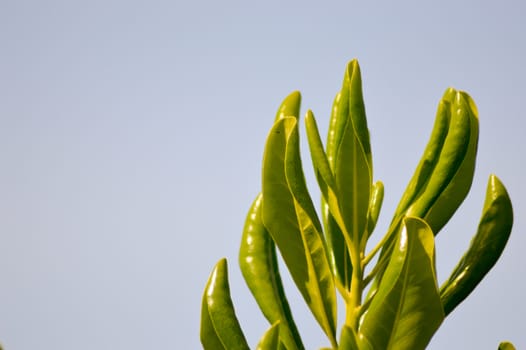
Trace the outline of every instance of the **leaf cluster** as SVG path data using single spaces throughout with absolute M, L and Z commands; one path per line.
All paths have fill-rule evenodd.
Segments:
M 421 159 L 393 215 L 390 226 L 374 248 L 367 246 L 380 214 L 384 193 L 383 182 L 374 180 L 372 154 L 363 98 L 360 67 L 354 59 L 347 66 L 342 85 L 334 100 L 326 143 L 322 142 L 314 114 L 310 110 L 306 112 L 305 125 L 313 168 L 322 195 L 321 214 L 317 213 L 305 181 L 299 145 L 300 93 L 295 91 L 282 102 L 266 141 L 262 169 L 262 186 L 248 213 L 243 232 L 239 254 L 239 265 L 249 288 L 270 326 L 259 342 L 257 349 L 277 349 L 300 350 L 304 348 L 281 282 L 277 250 L 283 260 L 295 284 L 320 327 L 326 335 L 331 349 L 424 349 L 445 318 L 469 295 L 500 257 L 510 234 L 513 220 L 511 201 L 503 184 L 494 174 L 490 176 L 479 226 L 467 251 L 442 286 L 438 285 L 435 261 L 435 238 L 464 200 L 472 185 L 478 141 L 478 110 L 468 93 L 448 88 L 439 102 L 434 126 Z M 248 345 L 235 314 L 229 291 L 226 260 L 222 259 L 215 267 L 205 289 L 203 297 L 201 323 L 201 341 L 205 349 L 249 349 Z M 337 323 L 337 295 L 343 299 L 345 306 L 345 322 L 339 329 Z M 504 341 L 499 348 L 508 349 L 514 347 Z

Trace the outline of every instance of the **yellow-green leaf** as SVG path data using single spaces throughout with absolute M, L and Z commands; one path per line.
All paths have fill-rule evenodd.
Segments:
M 416 180 L 419 192 L 407 209 L 406 215 L 424 218 L 436 235 L 448 221 L 463 201 L 470 189 L 473 177 L 478 140 L 478 113 L 473 101 L 466 93 L 452 89 L 448 89 L 445 94 L 436 119 L 449 119 L 449 123 L 447 133 L 440 148 L 435 145 L 429 145 L 430 150 L 429 154 L 425 153 L 421 163 L 427 170 L 416 169 L 421 171 Z M 437 134 L 432 135 L 431 141 L 434 141 L 435 135 L 439 140 L 435 143 L 439 145 L 443 134 L 442 123 L 437 121 L 439 125 Z M 432 167 L 425 165 L 429 155 L 430 164 L 436 164 Z
M 278 350 L 279 342 L 279 336 L 280 332 L 279 330 L 280 326 L 280 322 L 278 321 L 272 325 L 264 334 L 257 345 L 256 350 Z
M 499 344 L 498 350 L 514 350 L 516 349 L 512 343 L 510 342 L 504 341 Z
M 287 96 L 282 102 L 276 114 L 275 122 L 282 118 L 291 116 L 297 118 L 299 115 L 300 106 L 301 102 L 301 95 L 299 91 L 294 91 Z
M 437 288 L 436 276 L 434 270 L 434 236 L 428 225 L 419 218 L 405 218 L 394 249 L 382 280 L 360 325 L 358 341 L 365 340 L 375 349 L 401 349 L 413 350 L 424 349 L 443 320 L 444 316 Z
M 321 234 L 321 225 L 317 216 L 306 186 L 299 153 L 299 140 L 297 119 L 293 117 L 286 117 L 277 121 L 269 134 L 264 154 L 263 167 L 263 204 L 262 219 L 265 226 L 274 240 L 288 268 L 295 283 L 316 319 L 331 341 L 335 345 L 336 305 L 336 299 L 334 285 L 326 253 Z
M 249 347 L 236 317 L 233 304 L 230 295 L 230 291 L 228 281 L 228 275 L 226 259 L 221 259 L 216 265 L 211 274 L 207 283 L 203 297 L 200 336 L 203 347 L 207 350 L 248 350 Z
M 334 175 L 338 191 L 337 196 L 340 209 L 346 229 L 342 232 L 350 234 L 350 240 L 355 246 L 355 250 L 359 251 L 361 239 L 366 230 L 368 209 L 371 194 L 372 178 L 372 161 L 370 145 L 362 93 L 360 68 L 357 61 L 353 60 L 348 65 L 338 103 L 334 133 L 334 142 L 330 142 L 331 148 L 327 150 L 332 156 L 328 158 L 333 160 Z
M 301 339 L 293 319 L 286 296 L 283 289 L 276 254 L 274 241 L 263 224 L 261 217 L 263 202 L 262 194 L 259 194 L 251 206 L 245 222 L 239 253 L 239 263 L 242 274 L 248 286 L 264 315 L 271 324 L 280 322 L 280 336 L 284 344 L 289 350 L 304 349 Z
M 337 282 L 343 290 L 348 290 L 350 286 L 350 280 L 352 272 L 352 265 L 349 256 L 348 245 L 340 228 L 345 227 L 339 206 L 335 181 L 328 159 L 325 153 L 316 122 L 313 113 L 309 110 L 306 115 L 305 122 L 310 150 L 313 165 L 317 180 L 322 193 L 322 215 L 326 232 L 326 242 L 332 270 Z M 347 237 L 349 245 L 351 237 Z
M 473 238 L 468 249 L 452 272 L 450 276 L 440 288 L 440 293 L 446 316 L 471 293 L 495 264 L 500 257 L 510 236 L 513 223 L 513 211 L 511 201 L 503 184 L 495 175 L 491 175 L 488 182 L 485 201 L 477 232 Z

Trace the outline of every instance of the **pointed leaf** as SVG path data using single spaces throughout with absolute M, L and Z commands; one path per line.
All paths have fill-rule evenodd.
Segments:
M 443 99 L 439 103 L 434 124 L 430 138 L 412 178 L 409 183 L 405 191 L 395 212 L 393 220 L 403 214 L 407 209 L 423 191 L 439 159 L 446 137 L 448 133 L 451 119 L 451 111 L 449 102 Z
M 284 292 L 278 266 L 274 242 L 263 224 L 261 217 L 263 199 L 262 194 L 258 194 L 250 209 L 245 224 L 239 252 L 239 263 L 243 277 L 267 320 L 272 324 L 280 322 L 280 336 L 283 342 L 289 350 L 303 349 L 304 347 L 293 319 L 287 299 Z
M 209 314 L 208 302 L 206 292 L 206 288 L 202 300 L 201 312 L 200 335 L 200 339 L 204 349 L 207 350 L 226 350 L 219 337 L 215 329 Z
M 448 221 L 463 201 L 470 189 L 473 177 L 478 140 L 478 114 L 475 104 L 467 94 L 450 88 L 445 93 L 443 98 L 439 104 L 434 128 L 430 140 L 418 167 L 404 194 L 393 218 L 389 232 L 394 233 L 398 232 L 398 226 L 404 216 L 415 216 L 427 221 L 435 236 Z M 379 263 L 389 258 L 396 235 L 393 234 L 385 243 L 379 258 Z M 382 278 L 385 268 L 378 271 L 371 291 L 375 289 Z
M 335 219 L 329 208 L 326 198 L 322 197 L 322 212 L 327 246 L 332 270 L 336 280 L 344 289 L 349 290 L 350 288 L 352 272 L 352 265 L 349 253 L 349 245 L 346 241 L 346 238 L 350 243 L 350 235 L 342 232 L 345 227 L 342 218 Z M 332 174 L 334 174 L 337 146 L 340 142 L 344 124 L 343 118 L 339 118 L 341 105 L 340 106 L 341 95 L 340 91 L 336 96 L 333 103 L 330 120 L 326 148 L 326 155 Z M 309 128 L 306 121 L 308 135 L 314 135 L 309 137 L 309 140 L 315 136 L 319 139 L 319 136 L 309 130 L 315 128 Z M 331 204 L 333 212 L 337 208 L 339 213 L 339 204 L 336 199 L 336 205 Z M 335 193 L 340 193 L 336 189 Z
M 337 188 L 339 192 L 337 196 L 341 213 L 346 227 L 345 231 L 350 234 L 350 239 L 356 246 L 356 251 L 366 230 L 368 209 L 372 183 L 372 165 L 370 145 L 362 93 L 360 69 L 357 61 L 353 60 L 348 65 L 341 93 L 337 115 L 334 143 L 334 174 Z
M 434 124 L 430 138 L 412 178 L 402 196 L 394 215 L 387 234 L 388 238 L 383 247 L 379 258 L 377 264 L 384 267 L 379 270 L 369 291 L 368 297 L 376 291 L 385 270 L 386 262 L 390 257 L 393 247 L 394 242 L 397 238 L 396 233 L 400 230 L 399 226 L 408 209 L 422 194 L 425 190 L 431 176 L 439 160 L 447 136 L 450 128 L 451 120 L 451 111 L 449 99 L 443 97 L 439 102 Z M 447 95 L 450 90 L 446 90 Z
M 478 118 L 476 108 L 470 97 L 465 93 L 449 89 L 446 93 L 445 100 L 449 102 L 451 119 L 449 129 L 437 163 L 421 195 L 408 209 L 407 215 L 415 216 L 424 218 L 436 235 L 447 222 L 463 201 L 471 186 L 474 171 L 478 140 Z
M 275 122 L 283 118 L 292 116 L 298 118 L 300 109 L 301 99 L 301 95 L 299 91 L 294 91 L 287 96 L 282 102 L 276 113 Z
M 440 230 L 449 220 L 466 197 L 471 187 L 474 173 L 478 141 L 478 113 L 474 103 L 467 93 L 457 91 L 451 104 L 452 108 L 452 121 L 462 116 L 469 121 L 468 132 L 467 138 L 468 142 L 462 158 L 458 160 L 460 164 L 449 181 L 448 180 L 443 190 L 439 190 L 439 194 L 426 213 L 425 218 L 435 234 L 436 235 Z M 441 163 L 448 155 L 448 140 L 446 137 L 445 147 L 433 176 L 440 177 Z M 461 147 L 452 146 L 452 155 L 460 151 Z M 428 185 L 431 190 L 435 180 L 432 176 Z
M 275 322 L 265 333 L 257 345 L 256 350 L 278 350 L 279 342 L 279 338 L 280 330 L 279 332 L 280 325 L 279 321 Z
M 368 219 L 367 230 L 368 234 L 367 239 L 371 235 L 375 228 L 379 215 L 383 201 L 384 195 L 384 184 L 380 181 L 378 181 L 373 184 L 372 192 L 369 205 Z
M 439 290 L 446 316 L 471 293 L 495 264 L 500 257 L 510 235 L 513 223 L 513 213 L 511 201 L 504 186 L 495 175 L 491 175 L 488 182 L 486 197 L 482 214 L 476 234 L 473 238 L 468 249 L 457 265 L 448 279 Z
M 322 195 L 322 213 L 327 234 L 326 247 L 328 251 L 333 274 L 342 288 L 348 290 L 350 286 L 350 279 L 352 272 L 352 265 L 350 261 L 348 249 L 348 244 L 344 241 L 345 237 L 339 227 L 344 227 L 343 219 L 339 209 L 339 205 L 336 193 L 338 193 L 332 171 L 327 157 L 325 153 L 316 122 L 313 113 L 309 110 L 306 115 L 305 120 L 310 151 L 314 169 Z
M 401 230 L 390 260 L 378 290 L 362 320 L 359 330 L 359 341 L 365 339 L 371 344 L 373 349 L 424 349 L 444 318 L 436 283 L 436 276 L 434 272 L 434 240 L 432 231 L 425 222 L 417 218 L 406 218 Z
M 327 157 L 325 153 L 314 115 L 309 109 L 305 117 L 305 122 L 311 157 L 317 180 L 324 198 L 328 199 L 330 190 L 334 193 L 336 189 L 335 179 Z
M 329 206 L 325 201 L 322 201 L 322 210 L 324 217 L 324 224 L 326 236 L 326 241 L 332 272 L 341 287 L 348 291 L 350 288 L 352 272 L 352 263 L 350 259 L 350 255 L 348 245 L 345 241 L 345 238 L 340 226 L 336 221 L 333 215 L 330 213 Z
M 318 219 L 311 199 L 307 190 L 301 166 L 297 120 L 291 117 L 286 117 L 276 122 L 268 137 L 264 155 L 263 168 L 263 207 L 262 218 L 264 224 L 276 243 L 295 283 L 315 317 L 331 341 L 335 343 L 336 305 L 335 291 L 327 257 L 321 235 L 321 225 Z
M 226 259 L 221 259 L 216 265 L 207 283 L 203 297 L 202 317 L 201 328 L 201 341 L 205 349 L 216 350 L 222 349 L 229 350 L 248 350 L 249 348 L 236 316 L 230 294 Z

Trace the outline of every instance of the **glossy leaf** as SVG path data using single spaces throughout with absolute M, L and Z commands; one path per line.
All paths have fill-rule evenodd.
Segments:
M 205 293 L 202 299 L 201 312 L 200 337 L 201 342 L 205 350 L 226 350 L 217 333 L 215 329 L 212 321 L 210 317 L 208 305 L 208 300 L 205 288 Z
M 313 113 L 309 110 L 306 115 L 305 122 L 310 150 L 312 160 L 314 169 L 322 195 L 322 212 L 325 227 L 327 232 L 327 237 L 326 246 L 328 250 L 331 266 L 333 273 L 336 277 L 342 288 L 347 290 L 350 286 L 350 279 L 352 271 L 352 266 L 350 262 L 347 242 L 345 242 L 345 237 L 341 230 L 344 225 L 342 215 L 340 211 L 335 180 L 327 157 L 325 153 L 316 122 Z
M 292 316 L 288 302 L 284 292 L 278 266 L 274 242 L 263 224 L 261 217 L 263 198 L 260 193 L 251 206 L 245 222 L 239 253 L 239 263 L 242 274 L 249 288 L 266 318 L 272 324 L 280 322 L 280 335 L 283 342 L 289 350 L 304 349 L 303 345 Z
M 329 205 L 326 200 L 327 196 L 323 195 L 321 204 L 322 208 L 323 221 L 325 229 L 326 242 L 330 258 L 331 268 L 338 284 L 346 290 L 350 289 L 352 270 L 352 265 L 349 253 L 350 235 L 342 233 L 342 228 L 344 228 L 343 219 L 339 219 L 339 225 L 329 209 Z M 334 174 L 337 145 L 340 141 L 343 128 L 341 121 L 338 117 L 339 116 L 341 93 L 338 93 L 334 100 L 332 109 L 326 147 L 326 156 L 331 170 L 331 174 Z M 309 127 L 310 123 L 306 121 L 307 131 L 312 154 L 313 145 L 317 143 L 321 144 L 321 141 L 310 142 L 311 140 L 320 139 L 317 128 Z M 323 194 L 323 185 L 320 186 Z M 349 243 L 346 242 L 346 236 Z M 316 170 L 316 174 L 320 173 Z
M 359 348 L 358 343 L 357 336 L 354 330 L 348 326 L 344 325 L 341 332 L 340 345 L 339 349 L 342 350 L 357 350 L 365 348 L 365 345 L 361 348 Z
M 203 297 L 200 334 L 203 347 L 207 350 L 218 350 L 222 349 L 229 350 L 245 350 L 249 349 L 247 342 L 244 336 L 236 316 L 230 294 L 226 259 L 221 259 L 216 265 L 207 283 Z
M 424 190 L 427 183 L 439 159 L 446 138 L 448 133 L 451 119 L 451 113 L 449 104 L 446 100 L 442 99 L 439 104 L 430 138 L 412 178 L 407 187 L 394 214 L 394 218 L 401 216 L 407 211 L 407 209 Z
M 367 340 L 374 349 L 409 349 L 413 350 L 424 349 L 434 333 L 440 325 L 444 317 L 437 288 L 434 264 L 434 239 L 432 231 L 425 222 L 417 218 L 406 218 L 403 224 L 390 260 L 378 290 L 362 320 L 359 330 L 359 341 Z M 368 344 L 363 347 L 368 349 Z
M 369 296 L 373 294 L 377 289 L 384 272 L 386 264 L 390 257 L 396 237 L 396 233 L 399 232 L 399 226 L 408 209 L 422 194 L 425 191 L 430 178 L 439 160 L 447 136 L 450 128 L 451 120 L 451 111 L 450 104 L 447 99 L 442 98 L 439 102 L 434 124 L 430 138 L 417 167 L 402 196 L 394 215 L 387 234 L 387 239 L 383 247 L 377 264 L 384 267 L 379 270 L 369 292 Z M 425 216 L 421 213 L 420 217 Z
M 318 183 L 323 197 L 328 201 L 332 199 L 337 200 L 335 197 L 336 187 L 334 176 L 327 157 L 325 153 L 318 129 L 316 121 L 312 111 L 308 110 L 306 115 L 305 122 L 312 161 Z
M 488 182 L 485 201 L 477 232 L 473 238 L 468 249 L 440 290 L 441 299 L 444 306 L 446 316 L 471 293 L 495 264 L 502 254 L 511 232 L 513 221 L 513 213 L 511 201 L 503 184 L 495 175 L 491 175 Z
M 297 119 L 292 117 L 286 117 L 277 121 L 270 132 L 265 149 L 263 165 L 263 209 L 262 216 L 263 222 L 276 243 L 293 279 L 316 319 L 331 341 L 335 344 L 336 306 L 336 299 L 333 281 L 321 234 L 321 225 L 318 219 L 311 199 L 307 190 L 301 166 Z
M 275 323 L 268 329 L 260 340 L 255 350 L 278 350 L 279 343 L 280 327 L 280 323 L 279 321 Z
M 352 270 L 352 265 L 348 246 L 345 240 L 344 235 L 339 225 L 331 214 L 327 203 L 323 199 L 322 204 L 322 211 L 325 218 L 324 220 L 324 224 L 326 236 L 326 244 L 328 249 L 332 272 L 337 281 L 342 288 L 347 291 L 350 289 Z
M 435 236 L 448 221 L 463 201 L 471 186 L 474 170 L 478 139 L 478 113 L 474 103 L 467 94 L 450 88 L 445 93 L 439 104 L 434 128 L 431 137 L 420 162 L 404 194 L 396 211 L 389 232 L 394 233 L 398 232 L 398 226 L 404 216 L 413 216 L 425 219 Z M 389 258 L 396 235 L 392 235 L 385 244 L 379 259 L 380 265 Z M 384 269 L 380 269 L 371 290 L 375 290 L 383 275 Z
M 290 116 L 298 118 L 300 109 L 301 99 L 301 95 L 299 91 L 294 91 L 287 96 L 282 102 L 276 114 L 275 122 L 285 117 L 290 117 Z
M 444 148 L 436 168 L 433 173 L 428 186 L 428 190 L 433 190 L 435 183 L 435 177 L 438 178 L 436 185 L 438 189 L 435 198 L 427 211 L 424 217 L 436 235 L 449 220 L 464 200 L 470 190 L 473 178 L 478 144 L 478 134 L 479 130 L 478 121 L 478 113 L 475 105 L 469 95 L 464 92 L 456 92 L 451 98 L 451 107 L 452 123 L 463 118 L 467 120 L 466 124 L 462 121 L 457 122 L 463 127 L 467 128 L 469 134 L 465 135 L 463 131 L 456 134 L 456 129 L 452 129 L 445 141 Z M 442 164 L 450 155 L 452 159 L 451 164 L 458 162 L 460 163 L 450 179 L 446 180 L 444 185 L 442 178 Z M 450 134 L 454 140 L 455 137 L 462 138 L 467 138 L 467 144 L 462 157 L 457 159 L 457 155 L 465 144 L 466 140 L 460 141 L 455 146 L 455 143 L 449 144 L 449 140 Z M 444 171 L 444 178 L 446 178 L 447 171 Z M 422 198 L 425 202 L 425 192 Z M 447 162 L 443 167 L 448 168 Z
M 499 344 L 498 350 L 514 350 L 516 349 L 512 343 L 505 341 Z
M 471 186 L 474 171 L 478 140 L 478 113 L 472 100 L 466 93 L 448 89 L 445 94 L 444 99 L 450 109 L 450 125 L 438 161 L 432 172 L 423 192 L 413 204 L 408 208 L 407 215 L 415 216 L 424 218 L 436 235 L 444 225 L 445 225 L 463 201 Z
M 380 181 L 378 181 L 373 184 L 371 197 L 370 199 L 368 215 L 367 231 L 368 235 L 367 238 L 369 238 L 375 228 L 380 212 L 383 201 L 384 195 L 384 184 Z
M 361 239 L 366 230 L 368 209 L 372 183 L 372 161 L 370 145 L 362 93 L 360 68 L 356 60 L 352 60 L 348 65 L 338 103 L 334 133 L 334 139 L 331 144 L 334 163 L 333 163 L 339 206 L 345 226 L 344 234 L 348 232 L 357 252 Z

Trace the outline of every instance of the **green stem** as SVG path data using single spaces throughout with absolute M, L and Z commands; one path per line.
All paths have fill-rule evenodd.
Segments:
M 376 245 L 363 260 L 363 266 L 367 266 L 368 264 L 374 257 L 378 252 L 396 231 L 403 216 L 401 216 L 398 220 L 394 221 L 392 221 L 396 223 L 393 225 L 391 225 L 387 233 Z
M 346 325 L 357 331 L 358 327 L 358 323 L 362 299 L 363 285 L 363 266 L 360 252 L 355 250 L 350 252 L 353 268 L 351 280 L 350 296 L 349 301 L 346 308 Z
M 381 269 L 387 264 L 388 260 L 389 259 L 383 259 L 382 261 L 378 261 L 377 263 L 368 275 L 364 278 L 363 283 L 363 287 L 366 287 L 372 280 L 376 275 L 380 269 Z

